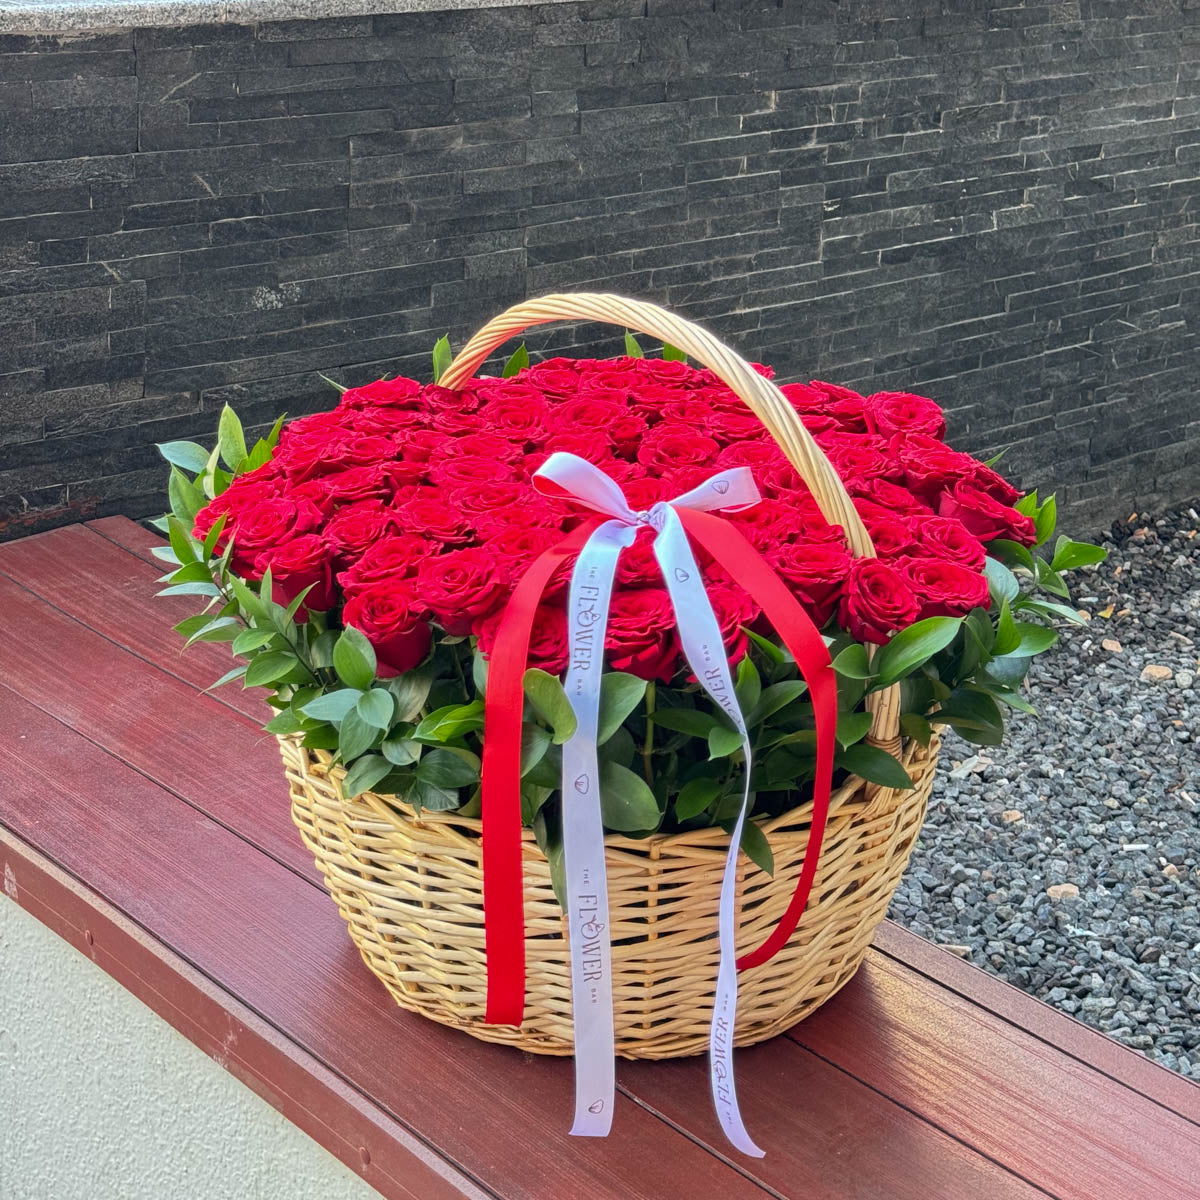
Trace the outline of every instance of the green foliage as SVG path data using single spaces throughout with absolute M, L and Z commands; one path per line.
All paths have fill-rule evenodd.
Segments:
M 453 354 L 448 334 L 442 336 L 435 344 L 432 354 L 432 376 L 434 384 L 439 382 L 442 376 L 453 360 Z
M 502 370 L 502 378 L 511 378 L 527 367 L 530 361 L 526 345 L 523 341 L 507 360 Z
M 644 353 L 639 343 L 633 333 L 626 329 L 624 336 L 624 347 L 625 355 L 632 358 L 644 358 Z

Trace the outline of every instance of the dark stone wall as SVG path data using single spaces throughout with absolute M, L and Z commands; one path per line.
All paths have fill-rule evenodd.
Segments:
M 140 516 L 164 505 L 154 441 L 211 434 L 219 405 L 232 400 L 252 425 L 333 402 L 316 371 L 353 383 L 394 372 L 425 374 L 432 342 L 448 329 L 456 342 L 503 305 L 548 290 L 608 289 L 655 299 L 703 322 L 784 375 L 930 393 L 952 410 L 952 437 L 975 452 L 1009 447 L 1007 469 L 1026 483 L 1054 487 L 1091 522 L 1200 491 L 1198 212 L 1200 208 L 1200 7 L 1195 0 L 1064 0 L 1028 5 L 907 0 L 597 0 L 591 3 L 230 26 L 0 38 L 0 530 L 7 535 L 114 510 Z M 616 353 L 620 334 L 585 325 L 534 334 L 530 347 Z

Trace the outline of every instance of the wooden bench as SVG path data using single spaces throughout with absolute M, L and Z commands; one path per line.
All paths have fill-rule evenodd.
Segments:
M 834 1000 L 785 1036 L 738 1054 L 739 1086 L 748 1126 L 768 1151 L 763 1161 L 743 1160 L 725 1146 L 712 1118 L 702 1060 L 621 1064 L 614 1136 L 602 1141 L 568 1137 L 572 1064 L 481 1043 L 398 1010 L 360 961 L 291 824 L 274 741 L 259 731 L 260 699 L 235 687 L 200 694 L 227 666 L 225 648 L 201 645 L 183 656 L 170 624 L 190 608 L 154 598 L 153 534 L 115 517 L 0 545 L 0 863 L 6 893 L 85 954 L 388 1197 L 628 1198 L 861 1197 L 980 1200 L 1050 1196 L 1083 1200 L 1200 1196 L 1200 1088 L 889 923 L 859 974 Z

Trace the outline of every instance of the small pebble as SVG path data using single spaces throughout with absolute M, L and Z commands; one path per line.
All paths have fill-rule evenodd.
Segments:
M 1070 883 L 1064 883 L 1050 886 L 1046 889 L 1046 893 L 1051 900 L 1056 901 L 1067 899 L 1073 899 L 1079 896 L 1079 889 L 1077 885 Z
M 1012 809 L 1001 812 L 1001 818 L 1007 824 L 1011 824 L 1023 819 L 1023 814 L 1020 810 Z
M 1173 669 L 1163 665 L 1152 664 L 1147 666 L 1142 670 L 1140 678 L 1142 682 L 1164 682 L 1170 680 L 1173 674 Z
M 1116 639 L 1110 638 L 1106 638 L 1101 641 L 1102 648 L 1112 653 L 1122 653 L 1122 644 Z

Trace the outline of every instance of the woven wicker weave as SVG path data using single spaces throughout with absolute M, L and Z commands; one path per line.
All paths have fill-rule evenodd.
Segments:
M 415 820 L 405 806 L 367 792 L 346 802 L 337 784 L 343 773 L 326 752 L 306 750 L 292 738 L 279 739 L 292 797 L 292 814 L 364 959 L 401 1006 L 482 1038 L 545 1054 L 572 1053 L 570 967 L 562 909 L 553 893 L 548 864 L 528 829 L 523 840 L 527 970 L 526 1017 L 522 1027 L 486 1025 L 480 821 L 451 814 L 427 813 Z M 664 1058 L 706 1051 L 718 960 L 717 903 L 728 837 L 720 828 L 635 840 L 611 835 L 607 841 L 616 1049 L 624 1057 Z M 736 1045 L 750 1044 L 781 1032 L 824 1002 L 853 976 L 901 878 L 924 815 L 938 757 L 936 739 L 927 750 L 912 744 L 905 761 L 918 786 L 907 792 L 880 791 L 868 802 L 860 780 L 835 792 L 814 888 L 798 930 L 775 959 L 740 974 Z M 788 902 L 807 842 L 810 805 L 763 823 L 777 864 L 771 877 L 743 859 L 740 869 L 739 951 L 749 951 L 765 938 Z
M 368 793 L 346 801 L 338 784 L 344 773 L 325 752 L 305 750 L 296 738 L 280 738 L 296 822 L 366 962 L 401 1006 L 483 1038 L 546 1054 L 572 1053 L 570 969 L 564 916 L 552 889 L 549 865 L 528 829 L 523 833 L 527 989 L 525 1021 L 520 1027 L 487 1025 L 480 822 L 450 813 L 424 813 L 418 820 L 402 802 Z M 937 743 L 901 746 L 898 687 L 868 695 L 873 720 L 868 739 L 903 761 L 917 786 L 900 792 L 852 779 L 834 795 L 816 879 L 801 923 L 780 954 L 740 975 L 735 1045 L 763 1040 L 789 1027 L 834 994 L 852 976 L 890 902 L 922 822 L 937 763 Z M 627 1057 L 662 1058 L 705 1051 L 718 961 L 717 906 L 728 835 L 718 828 L 641 839 L 607 838 L 616 1052 Z M 842 483 L 781 392 L 712 335 L 656 306 L 615 296 L 581 293 L 546 297 L 515 306 L 490 322 L 472 339 L 442 377 L 443 385 L 460 388 L 489 354 L 515 333 L 548 320 L 581 319 L 610 322 L 660 337 L 711 369 L 754 410 L 800 473 L 829 521 L 842 525 L 853 553 L 872 557 L 875 549 Z M 773 878 L 744 860 L 740 866 L 739 952 L 749 951 L 765 939 L 786 907 L 807 846 L 810 805 L 762 823 L 776 862 Z

